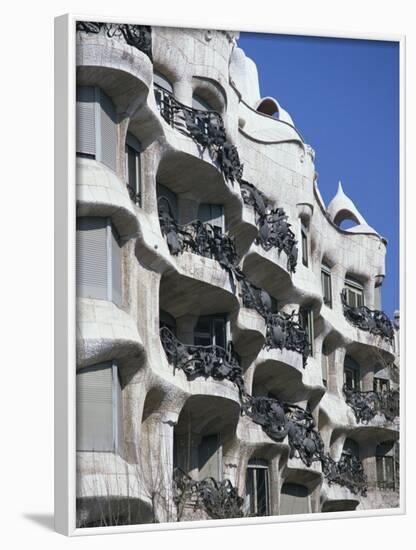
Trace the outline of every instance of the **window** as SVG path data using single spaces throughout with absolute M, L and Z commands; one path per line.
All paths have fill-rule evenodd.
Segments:
M 250 460 L 247 467 L 246 476 L 246 488 L 245 503 L 246 513 L 251 516 L 256 516 L 258 517 L 270 515 L 269 490 L 269 474 L 268 463 L 263 460 Z
M 385 378 L 375 377 L 374 376 L 373 383 L 373 388 L 375 392 L 382 393 L 386 392 L 390 390 L 390 380 Z
M 323 344 L 321 354 L 321 362 L 322 378 L 323 384 L 326 388 L 327 387 L 328 379 L 328 362 L 329 358 L 328 355 L 328 351 L 325 345 L 326 344 Z
M 396 480 L 398 477 L 396 473 L 395 452 L 395 447 L 393 442 L 386 442 L 378 445 L 376 451 L 377 484 L 379 488 L 386 489 L 396 489 Z
M 220 439 L 218 434 L 216 434 L 203 436 L 198 448 L 199 470 L 199 480 L 202 480 L 208 477 L 212 477 L 219 481 L 222 479 L 222 447 L 220 443 Z
M 174 111 L 173 107 L 174 103 L 173 98 L 173 88 L 171 83 L 165 76 L 160 73 L 155 71 L 153 75 L 154 79 L 154 92 L 156 101 L 159 111 L 161 115 L 168 124 L 173 124 L 174 120 Z
M 192 97 L 192 107 L 197 110 L 212 111 L 213 109 L 211 105 L 205 100 L 195 93 L 194 93 Z
M 99 87 L 85 86 L 77 87 L 76 102 L 77 102 L 76 115 L 77 119 L 76 138 L 76 148 L 77 156 L 95 159 L 103 163 L 113 170 L 116 170 L 117 137 L 116 118 L 115 108 L 110 98 Z
M 286 515 L 310 513 L 310 500 L 307 487 L 293 483 L 284 483 L 281 490 L 280 499 L 280 515 Z
M 77 258 L 76 263 L 76 276 L 77 296 L 112 301 L 117 305 L 121 305 L 122 280 L 121 265 L 121 250 L 118 236 L 109 218 L 89 217 L 77 218 L 76 247 Z
M 358 459 L 360 458 L 360 453 L 359 446 L 357 442 L 347 437 L 344 443 L 342 454 L 346 455 L 353 456 Z
M 351 279 L 345 279 L 346 298 L 347 304 L 351 307 L 360 307 L 364 305 L 364 299 L 363 286 L 359 283 Z
M 328 306 L 328 307 L 332 307 L 332 294 L 331 277 L 331 273 L 330 268 L 326 267 L 327 266 L 322 266 L 321 271 L 321 280 L 323 299 L 324 304 Z
M 303 328 L 307 334 L 309 346 L 309 355 L 312 356 L 314 355 L 314 319 L 313 310 L 309 308 L 301 308 L 300 313 L 300 323 Z
M 306 226 L 302 223 L 301 226 L 301 233 L 302 255 L 302 262 L 305 267 L 308 267 L 308 234 Z
M 202 346 L 211 346 L 215 345 L 226 349 L 227 343 L 227 325 L 225 316 L 218 315 L 220 316 L 201 316 L 198 321 L 194 329 L 194 344 Z
M 344 362 L 344 382 L 346 389 L 360 391 L 360 370 L 359 366 L 350 356 L 346 356 Z
M 76 429 L 77 451 L 105 451 L 116 452 L 121 448 L 122 436 L 122 415 L 121 390 L 118 367 L 113 363 L 105 363 L 78 370 L 76 378 Z
M 214 228 L 218 228 L 219 231 L 223 233 L 225 231 L 224 222 L 224 209 L 222 205 L 210 204 L 204 203 L 199 205 L 198 214 L 198 219 L 205 223 L 210 223 Z
M 141 170 L 140 149 L 141 151 L 140 142 L 131 134 L 127 132 L 125 151 L 126 173 L 126 181 L 130 196 L 135 203 L 140 204 L 141 188 Z

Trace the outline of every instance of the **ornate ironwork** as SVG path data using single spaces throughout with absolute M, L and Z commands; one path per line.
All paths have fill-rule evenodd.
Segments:
M 400 415 L 399 390 L 389 390 L 381 392 L 371 391 L 365 392 L 347 388 L 345 384 L 343 389 L 345 397 L 347 403 L 353 410 L 357 421 L 366 424 L 369 422 L 378 414 L 384 415 L 386 419 L 391 422 Z
M 293 457 L 297 454 L 304 464 L 310 467 L 314 461 L 322 461 L 325 455 L 324 450 L 324 445 L 320 434 L 316 429 L 315 422 L 310 411 L 294 405 L 286 405 L 287 411 L 287 415 L 289 422 L 289 434 L 290 456 Z
M 195 508 L 203 509 L 213 519 L 224 519 L 242 517 L 243 513 L 242 507 L 244 502 L 243 498 L 239 496 L 237 490 L 228 479 L 219 481 L 211 477 L 206 478 L 200 481 L 195 481 L 181 469 L 176 468 L 173 475 L 174 495 L 174 501 L 178 508 L 189 502 Z
M 185 251 L 189 251 L 202 256 L 212 258 L 219 262 L 221 266 L 227 269 L 232 269 L 238 262 L 238 257 L 233 238 L 225 234 L 218 227 L 197 220 L 185 225 L 179 225 L 174 218 L 170 210 L 164 203 L 159 203 L 159 220 L 162 232 L 166 239 L 171 254 L 176 255 Z
M 158 85 L 155 85 L 155 95 L 157 106 L 162 117 L 167 123 L 178 131 L 194 140 L 201 148 L 202 152 L 208 149 L 212 159 L 218 166 L 226 179 L 232 182 L 241 180 L 243 167 L 240 161 L 237 148 L 227 140 L 223 119 L 219 113 L 214 111 L 196 109 L 183 104 L 177 100 L 171 92 Z
M 289 272 L 295 272 L 297 263 L 298 253 L 297 241 L 293 232 L 290 228 L 292 226 L 287 222 L 288 217 L 282 208 L 276 208 L 259 217 L 258 221 L 259 231 L 256 242 L 261 245 L 264 250 L 269 250 L 273 247 L 278 249 L 280 252 L 284 251 L 287 256 L 287 268 Z
M 192 345 L 184 344 L 178 340 L 174 334 L 165 326 L 160 328 L 160 338 L 169 363 L 174 366 L 174 370 L 179 369 L 183 371 L 189 381 L 201 376 L 205 378 L 212 377 L 213 379 L 221 381 L 226 379 L 234 383 L 238 388 L 241 396 L 245 393 L 244 382 L 242 371 L 237 355 L 234 351 L 232 342 L 228 343 L 227 350 L 217 345 L 206 346 Z
M 266 320 L 267 325 L 265 345 L 266 349 L 281 349 L 285 348 L 302 354 L 303 360 L 303 365 L 305 367 L 309 353 L 309 342 L 307 332 L 301 325 L 299 321 L 299 314 L 294 311 L 290 314 L 280 311 L 280 312 L 269 315 Z
M 247 396 L 246 400 L 242 402 L 242 413 L 250 417 L 256 424 L 260 425 L 266 434 L 272 439 L 276 441 L 282 441 L 288 435 L 290 426 L 286 416 L 284 407 L 280 402 L 275 399 L 261 396 L 257 397 Z
M 258 190 L 254 185 L 244 180 L 240 180 L 240 190 L 244 202 L 254 208 L 256 215 L 256 223 L 259 227 L 259 231 L 256 242 L 262 246 L 265 250 L 269 250 L 274 247 L 281 251 L 285 252 L 287 256 L 287 267 L 290 272 L 295 272 L 297 263 L 298 252 L 297 241 L 293 232 L 290 228 L 292 226 L 287 222 L 288 218 L 283 208 L 278 208 L 272 209 L 270 202 L 265 195 Z
M 102 33 L 110 38 L 123 39 L 127 44 L 136 48 L 144 53 L 152 60 L 152 44 L 151 27 L 143 25 L 105 23 L 78 21 L 76 24 L 76 31 L 88 34 L 97 34 Z
M 266 291 L 252 284 L 245 276 L 242 272 L 238 272 L 243 275 L 239 278 L 240 284 L 240 295 L 244 307 L 255 310 L 266 319 L 271 314 L 272 304 L 272 300 L 270 294 Z
M 357 457 L 346 451 L 343 451 L 340 460 L 337 462 L 327 455 L 322 462 L 324 474 L 330 484 L 335 483 L 344 487 L 346 487 L 354 494 L 366 495 L 368 486 L 367 478 L 364 472 L 362 463 Z
M 380 336 L 388 341 L 392 342 L 394 338 L 394 331 L 392 323 L 388 316 L 383 312 L 379 310 L 372 310 L 365 306 L 351 307 L 347 301 L 347 293 L 345 288 L 341 293 L 341 300 L 343 305 L 344 315 L 349 322 L 360 329 L 371 333 L 371 334 Z

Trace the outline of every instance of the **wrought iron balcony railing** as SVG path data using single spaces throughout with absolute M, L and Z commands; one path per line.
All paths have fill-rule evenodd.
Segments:
M 81 33 L 90 34 L 99 34 L 101 33 L 108 37 L 120 40 L 124 40 L 125 43 L 136 48 L 144 53 L 152 60 L 152 42 L 151 27 L 143 25 L 104 23 L 94 22 L 78 21 L 76 24 L 76 31 Z
M 199 219 L 185 225 L 179 225 L 174 218 L 171 212 L 163 206 L 159 206 L 159 220 L 162 233 L 166 238 L 169 249 L 171 254 L 176 255 L 186 251 L 192 252 L 201 256 L 215 259 L 225 268 L 232 269 L 238 262 L 238 258 L 235 246 L 234 239 L 223 233 L 219 228 L 207 223 L 202 223 Z
M 238 491 L 232 484 L 230 480 L 219 481 L 211 477 L 206 478 L 200 481 L 195 481 L 180 468 L 175 468 L 173 476 L 174 496 L 174 501 L 177 507 L 178 513 L 180 519 L 184 506 L 191 504 L 196 509 L 202 509 L 213 519 L 223 519 L 241 517 L 243 516 L 243 508 L 244 499 L 238 495 Z
M 364 495 L 368 487 L 361 460 L 344 452 L 339 462 L 334 461 L 324 450 L 324 444 L 320 434 L 317 429 L 311 412 L 295 405 L 280 402 L 273 398 L 261 396 L 255 397 L 246 394 L 242 404 L 242 413 L 250 417 L 252 421 L 260 425 L 266 434 L 275 441 L 281 442 L 287 435 L 290 449 L 290 457 L 298 457 L 308 468 L 315 462 L 321 462 L 322 470 L 329 483 L 335 483 L 347 487 L 355 494 L 360 493 Z
M 242 371 L 237 354 L 235 353 L 231 342 L 228 343 L 227 350 L 217 345 L 205 346 L 183 344 L 176 337 L 167 327 L 163 326 L 160 330 L 160 338 L 169 363 L 174 366 L 174 370 L 179 369 L 183 371 L 189 381 L 201 376 L 205 378 L 211 377 L 215 380 L 221 381 L 226 379 L 234 383 L 238 388 L 241 395 L 245 393 Z
M 388 390 L 380 392 L 372 391 L 360 391 L 348 388 L 344 385 L 343 389 L 346 402 L 353 410 L 357 421 L 366 424 L 372 420 L 377 414 L 384 415 L 387 421 L 392 422 L 400 415 L 400 401 L 399 390 Z
M 140 192 L 137 192 L 135 188 L 132 186 L 128 184 L 126 186 L 130 198 L 136 205 L 140 205 L 141 203 L 141 196 Z
M 394 329 L 391 321 L 385 313 L 379 310 L 372 310 L 365 306 L 353 307 L 348 304 L 346 289 L 341 292 L 341 300 L 343 305 L 344 315 L 349 322 L 353 325 L 364 331 L 369 332 L 374 335 L 380 336 L 388 341 L 392 342 L 394 338 Z
M 256 242 L 261 245 L 263 249 L 267 251 L 273 248 L 277 248 L 279 252 L 285 251 L 287 258 L 287 268 L 289 272 L 294 273 L 296 269 L 298 253 L 297 241 L 293 232 L 290 228 L 291 226 L 288 222 L 288 217 L 282 207 L 278 208 L 272 209 L 268 200 L 264 194 L 257 190 L 255 186 L 246 181 L 240 180 L 240 190 L 245 203 L 253 206 L 256 214 L 256 220 L 259 230 Z
M 285 348 L 292 351 L 295 351 L 301 354 L 303 358 L 303 366 L 305 366 L 310 352 L 310 346 L 307 331 L 301 325 L 299 321 L 299 314 L 294 311 L 290 314 L 280 311 L 280 312 L 269 315 L 267 319 L 266 341 L 265 345 L 266 349 L 281 349 Z
M 299 321 L 299 313 L 293 312 L 289 314 L 282 311 L 276 313 L 272 313 L 272 303 L 270 295 L 265 290 L 255 286 L 245 278 L 240 278 L 240 294 L 244 306 L 250 309 L 254 309 L 266 320 L 266 334 L 265 349 L 286 349 L 300 353 L 303 358 L 303 365 L 305 366 L 309 355 L 310 345 L 307 332 L 301 325 Z
M 368 487 L 368 482 L 364 470 L 362 462 L 355 456 L 343 450 L 340 460 L 337 462 L 327 455 L 322 463 L 323 465 L 323 471 L 329 483 L 330 484 L 335 483 L 341 486 L 346 487 L 354 494 L 366 495 Z
M 243 166 L 240 162 L 237 148 L 227 140 L 224 124 L 221 116 L 217 111 L 199 110 L 185 105 L 178 101 L 171 92 L 155 83 L 154 88 L 156 102 L 161 116 L 170 126 L 193 140 L 201 147 L 202 151 L 208 150 L 214 162 L 217 162 L 220 169 L 226 178 L 232 182 L 240 180 L 242 176 Z

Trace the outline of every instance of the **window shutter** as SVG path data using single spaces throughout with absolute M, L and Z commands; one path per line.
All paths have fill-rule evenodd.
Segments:
M 302 514 L 310 512 L 310 506 L 308 492 L 307 488 L 304 486 L 292 483 L 285 483 L 282 487 L 280 501 L 280 514 L 283 515 Z
M 101 146 L 101 151 L 100 160 L 114 171 L 116 170 L 117 133 L 115 109 L 111 100 L 101 89 L 100 92 L 100 105 L 101 107 L 100 112 Z
M 76 250 L 77 258 L 76 265 L 77 295 L 81 297 L 104 299 L 108 299 L 107 284 L 108 275 L 107 220 L 104 218 L 96 218 L 84 217 L 77 220 Z
M 96 135 L 95 112 L 96 107 L 95 100 L 95 89 L 91 86 L 86 86 L 84 87 L 78 87 L 76 94 L 76 152 L 79 153 L 96 157 Z
M 114 229 L 112 229 L 111 234 L 111 262 L 112 284 L 112 300 L 116 305 L 121 305 L 122 301 L 122 281 L 121 258 L 121 250 L 118 239 Z
M 104 364 L 99 366 L 89 367 L 80 371 L 76 377 L 77 385 L 76 383 L 77 405 L 76 415 L 77 421 L 76 425 L 77 447 L 77 451 L 110 451 L 114 450 L 113 401 L 113 376 L 111 364 Z

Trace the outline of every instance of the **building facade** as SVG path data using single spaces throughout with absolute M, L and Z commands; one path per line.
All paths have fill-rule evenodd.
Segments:
M 340 186 L 327 208 L 319 194 L 312 147 L 305 142 L 290 116 L 273 97 L 261 98 L 256 66 L 238 46 L 238 33 L 233 32 L 77 22 L 77 522 L 79 527 L 399 507 L 399 426 L 398 315 L 393 325 L 381 309 L 381 288 L 385 272 L 386 241 L 368 224 Z M 353 220 L 354 226 L 344 230 L 343 220 Z

